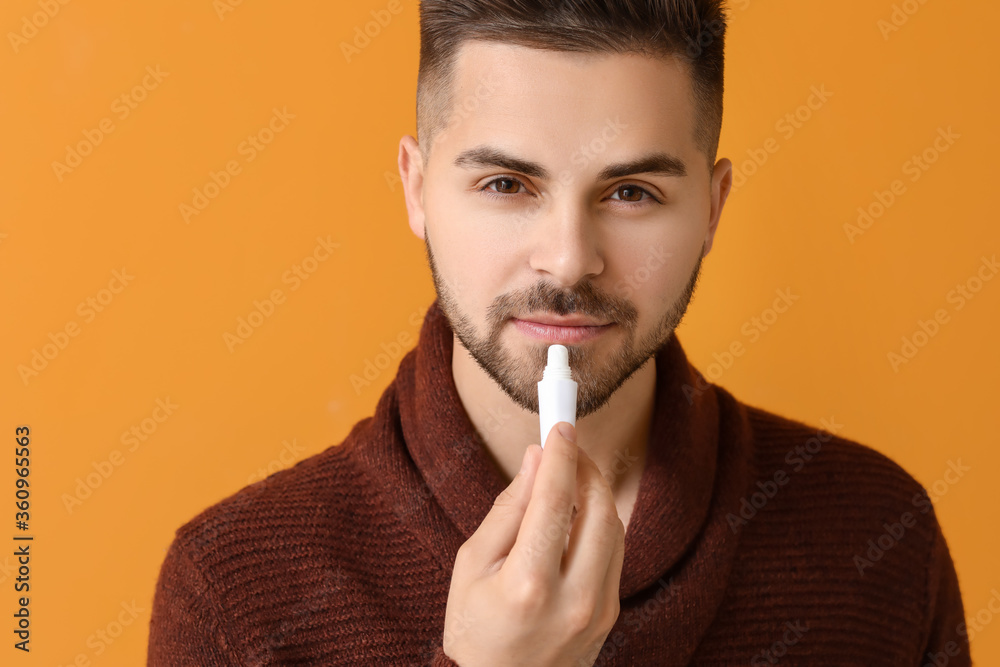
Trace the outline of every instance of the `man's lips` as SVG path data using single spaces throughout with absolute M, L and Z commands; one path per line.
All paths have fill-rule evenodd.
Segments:
M 552 326 L 604 326 L 611 323 L 603 323 L 581 315 L 556 316 L 548 315 L 542 315 L 536 316 L 528 315 L 521 318 L 514 318 L 523 321 Z
M 598 325 L 589 324 L 577 325 L 550 324 L 551 318 L 546 318 L 543 322 L 525 319 L 513 318 L 514 325 L 520 332 L 530 337 L 544 340 L 554 343 L 579 343 L 598 337 L 613 327 L 613 323 Z M 580 322 L 580 318 L 572 318 Z M 571 318 L 564 318 L 563 321 Z

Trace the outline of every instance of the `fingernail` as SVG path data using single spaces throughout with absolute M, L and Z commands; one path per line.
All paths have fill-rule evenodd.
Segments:
M 522 463 L 520 469 L 520 473 L 526 472 L 525 471 L 527 467 L 527 449 L 526 449 L 522 457 Z
M 571 442 L 576 443 L 576 434 L 575 427 L 567 422 L 559 422 L 558 427 L 560 433 L 563 437 Z

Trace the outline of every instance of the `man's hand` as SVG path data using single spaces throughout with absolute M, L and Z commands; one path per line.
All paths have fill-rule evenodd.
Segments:
M 624 554 L 624 526 L 618 515 L 610 487 L 591 458 L 575 444 L 575 430 L 568 422 L 561 422 L 549 432 L 544 449 L 532 443 L 524 454 L 522 469 L 496 501 L 477 531 L 458 549 L 446 609 L 443 652 L 462 667 L 491 666 L 592 666 L 620 613 L 619 586 Z M 567 429 L 573 440 L 564 438 L 560 430 Z

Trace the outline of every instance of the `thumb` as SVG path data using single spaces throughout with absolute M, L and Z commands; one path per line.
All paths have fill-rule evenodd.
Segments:
M 491 509 L 469 541 L 472 550 L 486 567 L 507 556 L 514 545 L 529 501 L 542 449 L 536 444 L 530 444 L 523 455 L 521 468 L 504 491 L 497 496 Z

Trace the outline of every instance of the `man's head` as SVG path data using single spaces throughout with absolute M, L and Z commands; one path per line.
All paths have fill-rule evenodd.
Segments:
M 421 42 L 417 94 L 417 121 L 418 139 L 426 162 L 436 135 L 475 109 L 475 98 L 457 99 L 454 83 L 460 48 L 470 39 L 503 44 L 515 44 L 536 49 L 591 54 L 635 53 L 651 57 L 672 58 L 688 70 L 695 109 L 695 139 L 712 172 L 715 161 L 723 116 L 725 12 L 722 0 L 495 0 L 422 0 L 420 7 Z M 493 74 L 504 76 L 500 69 Z
M 402 138 L 399 159 L 411 229 L 425 244 L 440 304 L 461 344 L 512 400 L 527 410 L 537 412 L 537 387 L 550 341 L 527 335 L 513 320 L 573 314 L 611 325 L 595 338 L 567 345 L 578 388 L 578 419 L 593 413 L 665 344 L 683 316 L 695 288 L 702 258 L 710 250 L 722 207 L 731 183 L 731 164 L 724 159 L 715 164 L 722 108 L 722 49 L 725 25 L 720 3 L 695 0 L 572 2 L 468 0 L 424 0 L 421 5 L 422 46 L 418 95 L 418 145 L 411 136 Z

